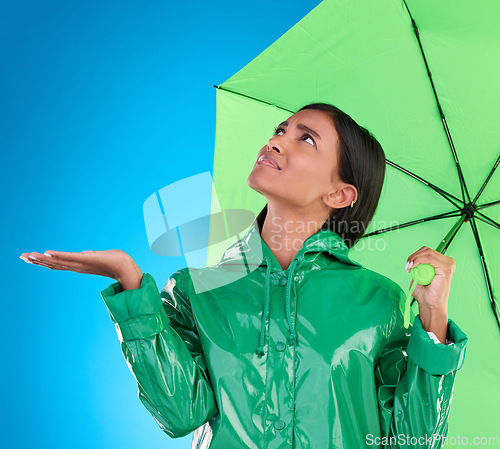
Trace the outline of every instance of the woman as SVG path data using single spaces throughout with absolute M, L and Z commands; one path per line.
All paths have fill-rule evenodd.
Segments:
M 184 268 L 172 274 L 160 294 L 152 275 L 142 272 L 129 256 L 118 250 L 75 253 L 57 252 L 22 254 L 25 260 L 45 267 L 103 275 L 118 280 L 101 292 L 120 339 L 123 354 L 138 383 L 139 398 L 169 437 L 181 437 L 195 430 L 192 447 L 217 449 L 262 448 L 311 448 L 315 449 L 377 447 L 440 447 L 446 434 L 455 376 L 464 361 L 467 337 L 447 315 L 447 305 L 454 260 L 424 246 L 408 257 L 407 269 L 427 262 L 435 267 L 436 275 L 430 286 L 417 286 L 413 293 L 420 309 L 409 331 L 403 327 L 404 292 L 396 283 L 348 258 L 348 251 L 362 236 L 376 209 L 384 179 L 385 159 L 381 146 L 371 134 L 334 106 L 316 102 L 303 108 L 283 122 L 260 151 L 247 183 L 268 200 L 247 235 L 227 249 L 219 264 L 201 269 Z

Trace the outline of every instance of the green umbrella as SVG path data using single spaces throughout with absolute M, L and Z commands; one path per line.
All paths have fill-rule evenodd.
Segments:
M 498 23 L 500 4 L 497 0 L 479 0 L 473 3 L 463 0 L 325 0 L 261 54 L 217 88 L 217 122 L 213 177 L 218 203 L 212 207 L 214 213 L 228 209 L 246 208 L 257 214 L 265 206 L 265 198 L 248 187 L 246 180 L 255 162 L 257 153 L 272 135 L 274 127 L 307 103 L 324 102 L 335 104 L 372 132 L 383 146 L 387 158 L 386 177 L 378 209 L 364 237 L 350 250 L 350 255 L 365 266 L 394 280 L 408 292 L 411 279 L 404 269 L 407 257 L 424 245 L 453 257 L 456 263 L 449 300 L 449 315 L 469 337 L 466 361 L 456 378 L 453 403 L 449 419 L 449 437 L 467 437 L 471 445 L 474 437 L 497 436 L 500 407 L 500 326 L 498 305 L 500 237 L 500 175 L 498 171 L 500 143 L 500 30 Z M 218 263 L 223 247 L 216 245 L 209 249 L 208 264 Z M 414 301 L 412 314 L 418 313 L 418 305 Z M 218 233 L 213 225 L 209 235 Z

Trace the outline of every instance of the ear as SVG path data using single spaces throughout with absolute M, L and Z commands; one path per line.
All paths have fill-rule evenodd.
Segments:
M 331 208 L 337 209 L 341 209 L 351 205 L 351 202 L 357 202 L 357 189 L 353 185 L 345 183 L 340 183 L 337 190 L 333 190 L 324 195 L 322 199 L 323 199 L 324 203 Z

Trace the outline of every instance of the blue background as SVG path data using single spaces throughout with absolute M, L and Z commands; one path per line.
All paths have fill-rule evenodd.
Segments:
M 0 445 L 5 448 L 131 448 L 191 448 L 191 435 L 175 440 L 165 435 L 138 398 L 136 382 L 123 357 L 116 332 L 99 292 L 115 281 L 101 276 L 54 270 L 26 263 L 17 257 L 24 252 L 122 249 L 132 256 L 143 272 L 152 273 L 160 290 L 171 273 L 186 265 L 183 257 L 161 257 L 150 252 L 144 225 L 142 206 L 148 196 L 170 183 L 212 169 L 215 137 L 215 87 L 235 74 L 321 2 L 316 0 L 186 2 L 50 1 L 11 0 L 0 3 L 0 126 L 2 202 L 2 287 L 0 320 L 2 411 Z

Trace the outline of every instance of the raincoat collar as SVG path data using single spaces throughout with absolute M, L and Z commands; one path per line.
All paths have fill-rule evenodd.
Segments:
M 286 278 L 286 317 L 289 329 L 288 343 L 293 344 L 297 336 L 291 318 L 291 286 L 293 277 L 297 268 L 311 262 L 322 252 L 328 253 L 344 263 L 359 267 L 363 266 L 348 257 L 349 249 L 339 234 L 327 229 L 321 229 L 306 239 L 287 269 L 283 270 L 273 253 L 261 237 L 257 220 L 256 219 L 245 236 L 226 250 L 219 264 L 245 264 L 249 272 L 262 265 L 266 266 L 265 295 L 265 303 L 261 322 L 260 343 L 256 352 L 260 357 L 265 354 L 264 349 L 266 333 L 266 324 L 269 319 L 271 273 L 282 272 Z
M 284 271 L 268 246 L 261 237 L 258 225 L 255 220 L 250 229 L 245 236 L 226 250 L 219 264 L 244 264 L 254 268 L 263 265 L 269 265 L 272 273 Z M 340 235 L 328 229 L 321 229 L 306 239 L 294 258 L 300 265 L 312 259 L 316 253 L 326 252 L 338 259 L 342 262 L 356 266 L 362 267 L 361 264 L 351 259 L 348 255 L 349 249 L 343 240 Z M 293 261 L 287 269 L 290 270 Z

